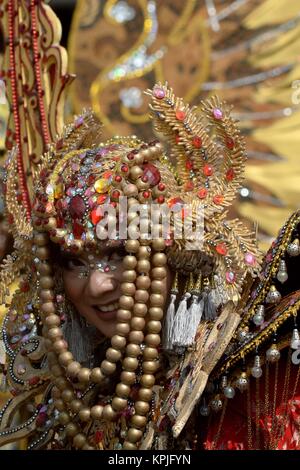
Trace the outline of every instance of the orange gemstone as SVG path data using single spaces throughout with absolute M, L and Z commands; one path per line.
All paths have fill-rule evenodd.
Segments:
M 207 189 L 205 188 L 201 188 L 198 192 L 198 196 L 201 200 L 202 199 L 206 198 L 207 194 Z
M 186 116 L 186 113 L 182 110 L 180 110 L 180 109 L 176 111 L 175 115 L 177 120 L 181 121 L 185 121 L 184 120 Z
M 187 181 L 189 182 L 186 182 L 185 186 L 185 190 L 188 191 L 192 191 L 194 188 L 194 183 L 191 181 Z
M 216 195 L 213 197 L 213 201 L 215 204 L 219 204 L 218 205 L 223 203 L 224 201 L 224 196 L 222 195 Z
M 194 136 L 192 142 L 194 147 L 198 149 L 202 147 L 202 140 L 200 136 Z
M 205 164 L 203 168 L 203 172 L 205 176 L 211 176 L 213 173 L 213 167 L 211 165 L 207 164 Z
M 226 255 L 228 251 L 225 243 L 221 243 L 216 245 L 216 249 L 217 253 L 218 253 L 223 256 L 225 256 Z
M 93 224 L 95 225 L 103 218 L 103 214 L 101 209 L 98 206 L 96 209 L 92 209 L 94 210 L 90 213 L 90 217 Z
M 97 203 L 99 204 L 103 204 L 107 199 L 107 195 L 105 194 L 101 194 L 103 195 L 99 195 L 97 199 Z
M 187 160 L 185 164 L 187 170 L 192 170 L 193 168 L 193 164 L 191 160 Z

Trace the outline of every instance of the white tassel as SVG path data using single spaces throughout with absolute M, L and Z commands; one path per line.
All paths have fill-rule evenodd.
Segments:
M 184 347 L 185 335 L 185 331 L 187 323 L 188 317 L 188 313 L 187 302 L 191 295 L 188 291 L 184 295 L 180 303 L 176 312 L 175 317 L 174 325 L 171 336 L 171 347 L 173 348 L 174 346 L 179 347 Z
M 175 303 L 177 295 L 174 291 L 171 294 L 170 298 L 171 298 L 170 302 L 166 315 L 164 325 L 163 347 L 165 350 L 169 350 L 172 348 L 171 337 L 172 332 L 174 324 L 175 310 Z
M 185 329 L 185 335 L 182 341 L 185 346 L 191 346 L 194 342 L 197 331 L 203 314 L 204 304 L 203 299 L 199 300 L 199 295 L 192 295 L 192 301 L 187 313 L 187 323 Z

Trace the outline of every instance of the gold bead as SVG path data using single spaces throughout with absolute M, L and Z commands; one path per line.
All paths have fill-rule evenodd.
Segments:
M 67 350 L 67 345 L 64 339 L 58 339 L 53 343 L 53 347 L 54 351 L 58 354 L 62 353 L 62 352 Z
M 147 246 L 140 246 L 138 252 L 138 258 L 141 259 L 149 259 L 151 254 L 151 249 Z
M 165 254 L 163 253 L 155 253 L 152 258 L 152 263 L 154 267 L 160 267 L 165 266 L 167 262 L 167 258 Z
M 80 363 L 74 361 L 68 365 L 66 370 L 67 374 L 71 377 L 76 377 L 79 372 L 81 368 L 81 367 Z
M 146 304 L 149 298 L 149 293 L 145 290 L 140 289 L 136 290 L 134 297 L 136 301 L 137 302 L 144 303 Z
M 36 232 L 34 235 L 34 241 L 35 245 L 39 246 L 43 246 L 47 244 L 49 240 L 49 238 L 48 234 L 44 233 L 40 233 Z
M 130 325 L 127 323 L 123 323 L 119 322 L 121 323 L 117 323 L 116 328 L 116 333 L 120 335 L 127 335 L 130 331 Z
M 125 248 L 127 252 L 131 253 L 135 253 L 138 252 L 140 245 L 139 241 L 137 240 L 132 240 L 128 239 L 130 240 L 126 240 L 125 244 Z
M 44 314 L 52 316 L 54 316 L 54 315 L 50 315 L 53 314 L 56 312 L 56 308 L 54 303 L 52 302 L 46 302 L 41 305 L 41 310 Z M 60 324 L 60 319 L 56 314 L 55 316 L 59 319 L 59 323 L 57 324 Z
M 74 393 L 73 391 L 69 389 L 66 389 L 62 391 L 62 395 L 61 395 L 64 402 L 68 403 L 72 401 L 74 398 Z
M 103 360 L 101 364 L 101 371 L 106 375 L 110 375 L 114 373 L 116 369 L 116 364 L 111 362 L 107 360 Z
M 119 299 L 119 306 L 121 309 L 125 309 L 128 310 L 132 308 L 134 304 L 134 300 L 132 297 L 125 295 L 121 295 Z
M 117 314 L 117 320 L 122 322 L 126 322 L 130 320 L 132 315 L 131 316 L 131 311 L 126 309 L 118 309 Z
M 136 378 L 136 374 L 134 372 L 126 371 L 123 370 L 121 373 L 120 378 L 123 384 L 127 385 L 131 385 L 135 383 Z
M 52 269 L 51 265 L 47 262 L 40 262 L 38 265 L 38 270 L 41 276 L 46 276 L 51 274 L 52 273 Z M 44 290 L 48 290 L 47 288 Z
M 123 359 L 123 368 L 128 371 L 134 371 L 137 369 L 138 365 L 138 360 L 135 358 L 131 357 L 127 357 Z
M 150 271 L 151 267 L 151 265 L 149 261 L 145 259 L 144 259 L 137 261 L 137 272 L 142 273 L 148 273 Z
M 126 255 L 123 259 L 123 264 L 125 268 L 125 269 L 130 270 L 134 270 L 137 264 L 137 260 L 135 256 L 131 255 Z
M 114 335 L 111 339 L 111 343 L 112 347 L 113 347 L 120 350 L 124 348 L 126 345 L 126 338 L 125 338 L 122 336 L 118 335 Z
M 79 411 L 82 407 L 82 405 L 83 405 L 81 400 L 77 399 L 73 399 L 70 404 L 70 407 L 74 413 L 78 413 Z
M 165 240 L 162 238 L 159 238 L 152 240 L 152 246 L 155 251 L 163 251 L 165 248 Z
M 137 448 L 138 447 L 134 444 L 128 441 L 125 441 L 123 445 L 123 450 L 136 450 Z
M 128 338 L 131 344 L 132 343 L 136 344 L 140 344 L 142 343 L 144 339 L 144 335 L 142 331 L 131 331 Z
M 45 324 L 50 328 L 52 327 L 59 326 L 61 322 L 60 319 L 61 318 L 57 315 L 52 314 L 52 315 L 47 316 L 45 320 Z
M 100 383 L 104 380 L 105 376 L 104 375 L 99 367 L 95 368 L 93 368 L 91 372 L 90 380 L 94 383 Z
M 143 354 L 144 359 L 147 360 L 152 360 L 157 358 L 159 354 L 157 349 L 146 346 L 144 349 Z
M 143 387 L 139 389 L 138 396 L 140 400 L 145 401 L 147 402 L 151 400 L 153 392 L 151 386 L 149 386 L 149 388 L 143 386 Z
M 116 394 L 121 398 L 127 398 L 129 396 L 131 388 L 127 385 L 122 383 L 118 383 L 116 387 Z
M 74 437 L 73 442 L 74 446 L 78 449 L 84 448 L 83 447 L 86 443 L 86 438 L 84 434 L 80 433 L 79 433 Z
M 91 370 L 87 368 L 81 368 L 77 375 L 79 381 L 85 383 L 89 382 L 91 373 Z
M 38 247 L 37 248 L 35 254 L 40 260 L 47 260 L 50 256 L 50 252 L 48 247 L 46 246 L 40 246 Z
M 135 402 L 135 407 L 136 413 L 142 415 L 146 415 L 149 411 L 150 408 L 149 403 L 140 400 Z
M 62 399 L 56 399 L 54 402 L 54 407 L 59 411 L 64 411 L 65 409 L 65 405 Z
M 161 330 L 161 323 L 160 321 L 150 320 L 152 321 L 148 321 L 147 325 L 147 329 L 149 332 L 150 333 L 159 333 Z
M 164 305 L 165 301 L 165 299 L 163 295 L 155 293 L 154 293 L 150 295 L 150 300 L 151 306 L 156 307 L 162 307 Z
M 145 303 L 141 303 L 137 302 L 137 304 L 136 302 L 133 308 L 133 311 L 134 315 L 144 317 L 147 313 L 148 312 L 148 308 L 146 304 Z
M 166 275 L 166 268 L 162 267 L 156 267 L 154 268 L 153 268 L 151 273 L 152 277 L 152 279 L 158 279 L 162 280 L 165 279 Z
M 133 330 L 143 330 L 145 326 L 145 320 L 143 318 L 139 317 L 133 317 L 131 321 L 131 326 Z
M 69 422 L 71 423 L 68 423 L 65 429 L 67 436 L 72 437 L 73 437 L 77 434 L 79 429 L 77 425 L 75 423 Z
M 62 367 L 59 366 L 61 365 L 55 364 L 52 366 L 51 367 L 51 373 L 52 373 L 54 377 L 58 377 L 62 376 L 62 375 L 64 371 Z
M 131 419 L 131 424 L 137 428 L 144 428 L 146 426 L 147 422 L 147 418 L 145 416 L 141 416 L 136 414 Z
M 90 411 L 91 411 L 91 417 L 96 420 L 101 419 L 104 407 L 100 405 L 96 405 L 92 407 Z
M 48 335 L 47 333 L 48 338 L 52 340 L 52 342 L 57 339 L 63 336 L 61 328 L 55 327 L 53 327 L 48 330 Z
M 68 385 L 68 381 L 63 377 L 59 377 L 55 379 L 55 384 L 60 390 L 64 390 Z
M 131 343 L 127 345 L 126 350 L 126 355 L 127 355 L 131 357 L 138 357 L 141 353 L 141 349 L 139 345 L 132 343 Z
M 79 419 L 83 422 L 85 422 L 89 421 L 91 413 L 89 408 L 87 407 L 81 408 L 78 414 Z
M 104 407 L 102 416 L 103 418 L 104 419 L 108 421 L 112 421 L 116 419 L 117 415 L 117 413 L 113 410 L 112 406 L 108 404 Z
M 133 166 L 130 171 L 130 176 L 133 180 L 137 180 L 139 177 L 143 175 L 143 170 L 138 166 Z
M 124 185 L 122 189 L 123 189 L 124 195 L 129 197 L 136 196 L 138 194 L 138 190 L 136 185 L 131 183 Z M 128 160 L 127 164 L 129 165 L 130 163 Z
M 49 301 L 53 301 L 55 297 L 54 291 L 53 291 L 50 289 L 44 289 L 42 290 L 41 290 L 39 295 L 41 300 L 46 302 Z
M 147 334 L 145 337 L 145 341 L 147 345 L 151 347 L 155 347 L 159 346 L 159 345 L 161 341 L 160 335 L 156 334 Z
M 158 280 L 153 280 L 151 284 L 151 289 L 152 293 L 161 294 L 165 289 L 165 285 L 164 281 Z
M 125 399 L 118 397 L 114 397 L 112 401 L 112 407 L 115 411 L 119 411 L 124 410 L 127 406 L 127 399 Z
M 61 412 L 60 413 L 58 417 L 58 421 L 59 419 L 60 424 L 65 425 L 69 423 L 70 419 L 69 414 L 63 411 Z
M 143 433 L 142 431 L 134 428 L 130 428 L 128 431 L 127 436 L 127 440 L 128 438 L 129 442 L 135 443 L 139 441 L 142 437 Z
M 123 282 L 121 285 L 121 292 L 126 295 L 131 296 L 133 296 L 135 294 L 136 288 L 134 284 L 135 283 L 129 282 Z
M 40 285 L 42 289 L 50 289 L 54 286 L 54 282 L 53 278 L 49 276 L 44 276 L 43 274 L 40 279 Z
M 156 371 L 158 367 L 158 362 L 156 361 L 144 361 L 143 364 L 143 370 L 145 373 L 146 374 L 154 374 Z
M 152 320 L 156 320 L 158 321 L 162 319 L 163 318 L 164 312 L 162 308 L 158 307 L 150 307 L 149 311 L 149 315 Z
M 116 349 L 112 348 L 108 348 L 106 352 L 106 357 L 108 361 L 115 363 L 120 360 L 121 356 L 122 356 L 120 351 Z
M 136 282 L 136 287 L 139 289 L 145 289 L 145 290 L 149 289 L 151 284 L 151 280 L 149 276 L 145 275 L 141 275 L 137 277 Z
M 122 276 L 122 282 L 134 282 L 136 279 L 137 275 L 135 270 L 131 269 L 132 270 L 127 270 L 123 271 Z
M 155 383 L 155 376 L 151 373 L 147 373 L 145 370 L 144 373 L 141 377 L 140 382 L 141 386 L 147 388 L 153 387 L 153 386 Z M 143 368 L 144 370 L 144 367 Z
M 67 351 L 65 351 L 60 354 L 58 359 L 61 365 L 66 366 L 68 366 L 73 360 L 73 356 L 71 352 Z

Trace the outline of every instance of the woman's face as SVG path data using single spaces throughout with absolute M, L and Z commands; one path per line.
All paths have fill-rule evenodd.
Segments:
M 121 295 L 122 272 L 123 272 L 122 260 L 126 253 L 123 247 L 117 248 L 105 248 L 97 255 L 88 253 L 84 253 L 78 256 L 62 254 L 63 262 L 63 279 L 66 296 L 72 303 L 80 315 L 90 324 L 96 327 L 99 332 L 106 337 L 111 338 L 116 332 L 118 301 Z M 163 293 L 166 298 L 170 288 L 170 274 L 169 272 L 163 286 Z M 108 265 L 109 271 L 105 272 L 102 267 Z

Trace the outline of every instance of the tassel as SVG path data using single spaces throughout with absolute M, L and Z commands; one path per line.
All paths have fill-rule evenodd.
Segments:
M 184 329 L 184 336 L 182 340 L 183 345 L 187 347 L 193 345 L 195 338 L 203 313 L 204 303 L 202 299 L 200 301 L 201 289 L 201 275 L 199 275 L 197 281 L 192 287 L 191 291 L 192 297 L 191 303 L 187 313 L 186 321 L 186 325 Z
M 191 294 L 189 291 L 189 283 L 184 290 L 185 292 L 180 302 L 177 310 L 175 316 L 174 324 L 173 329 L 171 335 L 171 347 L 174 348 L 174 347 L 179 348 L 186 347 L 186 334 L 188 318 L 188 312 L 187 301 L 191 298 Z
M 178 273 L 176 272 L 172 288 L 171 290 L 170 301 L 165 318 L 164 326 L 163 339 L 163 348 L 166 350 L 172 350 L 172 342 L 171 338 L 174 325 L 175 313 L 175 304 L 178 292 Z

